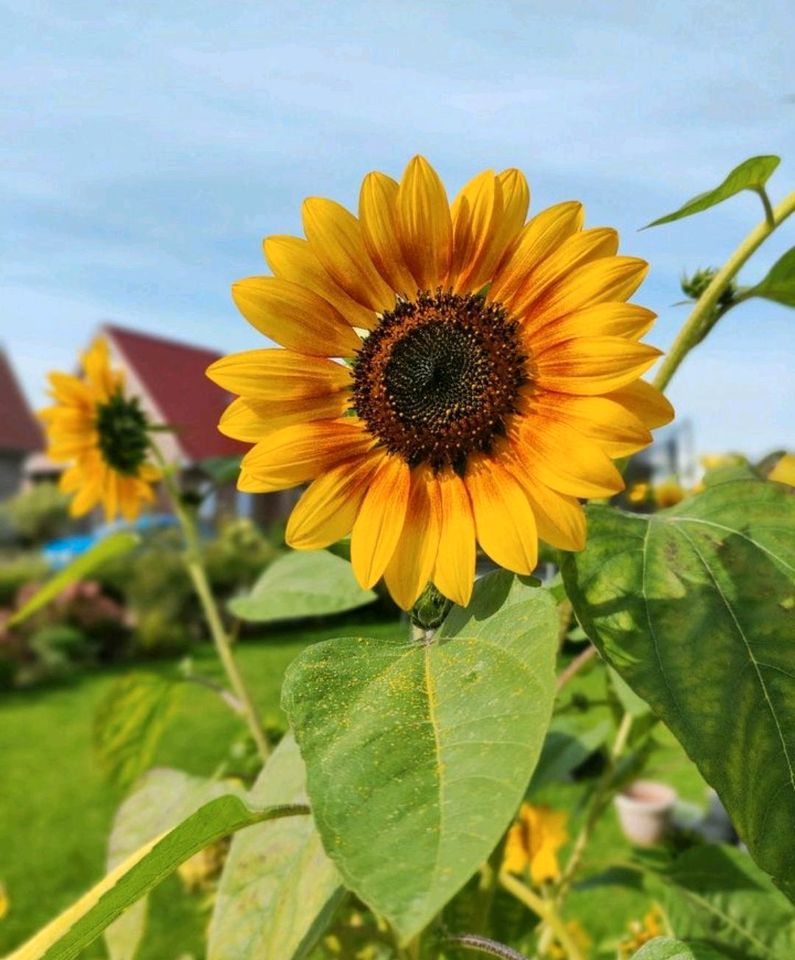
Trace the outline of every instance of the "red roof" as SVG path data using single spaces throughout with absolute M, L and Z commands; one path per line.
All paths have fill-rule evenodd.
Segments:
M 177 428 L 176 438 L 186 457 L 194 462 L 213 457 L 238 454 L 247 449 L 244 445 L 220 434 L 217 429 L 219 418 L 232 397 L 205 376 L 205 369 L 220 356 L 217 352 L 106 324 L 104 328 L 121 355 L 133 369 L 159 411 L 164 422 Z
M 43 445 L 41 429 L 23 394 L 10 363 L 4 352 L 0 349 L 0 412 L 0 450 L 9 451 L 30 452 L 42 449 Z

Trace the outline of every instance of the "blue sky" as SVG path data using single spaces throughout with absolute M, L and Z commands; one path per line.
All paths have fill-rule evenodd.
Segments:
M 0 0 L 2 165 L 0 169 L 1 336 L 33 402 L 40 403 L 46 369 L 72 367 L 76 351 L 102 319 L 231 351 L 262 344 L 236 311 L 227 293 L 233 279 L 264 272 L 259 249 L 263 235 L 300 231 L 299 207 L 306 194 L 328 195 L 354 207 L 362 175 L 374 168 L 398 175 L 411 155 L 421 151 L 440 170 L 451 192 L 484 167 L 520 166 L 531 181 L 534 209 L 571 197 L 585 201 L 589 225 L 612 224 L 622 232 L 622 251 L 647 258 L 653 269 L 638 298 L 661 314 L 649 340 L 666 348 L 685 315 L 677 282 L 683 270 L 721 262 L 760 217 L 759 201 L 749 193 L 695 219 L 639 233 L 638 227 L 720 181 L 729 168 L 751 154 L 778 153 L 785 159 L 770 188 L 775 201 L 795 187 L 795 78 L 791 53 L 795 8 L 790 0 L 644 3 L 374 2 L 127 2 Z M 680 417 L 691 419 L 700 451 L 742 449 L 756 456 L 780 445 L 795 449 L 795 312 L 754 301 L 737 309 L 677 375 L 670 392 Z M 795 240 L 795 218 L 748 266 L 741 279 L 751 283 Z

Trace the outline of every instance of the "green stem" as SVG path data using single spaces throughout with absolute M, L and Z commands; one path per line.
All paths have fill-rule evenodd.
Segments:
M 654 386 L 663 391 L 686 356 L 703 337 L 705 327 L 710 323 L 721 296 L 743 265 L 777 227 L 795 211 L 795 193 L 792 193 L 775 208 L 771 208 L 769 217 L 755 227 L 741 243 L 712 280 L 697 302 L 690 315 L 680 331 L 654 379 Z
M 171 469 L 156 446 L 152 443 L 152 448 L 162 470 L 163 480 L 182 530 L 186 546 L 185 565 L 198 598 L 217 653 L 259 753 L 264 764 L 270 753 L 270 747 L 252 698 L 233 655 L 230 639 L 224 627 L 218 607 L 207 577 L 202 555 L 196 522 L 183 503 Z
M 530 888 L 515 877 L 506 872 L 502 872 L 499 879 L 504 888 L 532 911 L 537 914 L 544 924 L 550 929 L 565 951 L 569 960 L 584 960 L 583 955 L 578 946 L 574 942 L 559 913 L 557 905 L 552 901 L 545 901 Z
M 625 712 L 620 723 L 610 754 L 608 763 L 598 783 L 591 801 L 585 821 L 576 839 L 572 851 L 557 887 L 555 898 L 557 903 L 561 903 L 567 894 L 582 860 L 585 851 L 600 817 L 608 801 L 614 785 L 614 776 L 618 760 L 625 748 L 632 724 L 632 716 Z

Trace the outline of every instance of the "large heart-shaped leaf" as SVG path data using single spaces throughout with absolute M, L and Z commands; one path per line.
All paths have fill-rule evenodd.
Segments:
M 431 644 L 355 638 L 333 640 L 308 648 L 287 671 L 282 698 L 307 766 L 307 786 L 315 819 L 325 847 L 346 882 L 375 912 L 386 917 L 405 941 L 421 930 L 488 856 L 515 813 L 535 766 L 550 718 L 554 693 L 554 663 L 558 629 L 555 604 L 548 592 L 501 572 L 481 580 L 467 609 L 454 608 Z
M 312 817 L 287 819 L 253 827 L 234 837 L 220 883 L 209 933 L 208 960 L 299 960 L 307 954 L 323 931 L 345 893 L 337 870 L 325 854 Z M 250 799 L 258 805 L 305 802 L 305 769 L 294 738 L 288 733 L 272 754 L 251 791 Z
M 173 828 L 210 800 L 235 792 L 228 782 L 204 780 L 174 769 L 160 768 L 150 771 L 144 776 L 134 792 L 127 798 L 116 813 L 109 842 L 107 867 L 109 871 L 125 860 L 145 843 Z M 133 960 L 145 930 L 147 910 L 147 898 L 140 898 L 104 932 L 110 960 Z M 297 818 L 306 823 L 309 818 Z
M 268 566 L 248 595 L 232 599 L 228 605 L 231 612 L 243 620 L 258 622 L 266 622 L 334 614 L 364 606 L 377 598 L 372 590 L 363 590 L 355 580 L 350 563 L 324 550 L 306 552 L 294 551 L 279 558 Z
M 589 543 L 582 553 L 566 557 L 563 576 L 579 619 L 604 656 L 634 690 L 666 722 L 719 795 L 758 864 L 770 873 L 791 898 L 795 896 L 795 571 L 795 491 L 773 482 L 742 480 L 720 484 L 670 510 L 651 516 L 630 515 L 605 506 L 589 510 Z
M 795 909 L 745 853 L 737 849 L 713 845 L 691 849 L 679 857 L 663 874 L 673 892 L 666 908 L 677 935 L 691 940 L 706 941 L 734 960 L 791 960 L 795 955 Z
M 703 211 L 726 200 L 744 190 L 761 191 L 769 178 L 780 163 L 780 157 L 773 155 L 762 155 L 747 159 L 732 170 L 718 187 L 694 197 L 677 210 L 650 223 L 649 227 L 671 222 Z

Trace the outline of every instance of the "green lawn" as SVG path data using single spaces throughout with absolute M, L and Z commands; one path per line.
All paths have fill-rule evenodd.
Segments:
M 115 808 L 123 797 L 103 780 L 91 749 L 91 725 L 95 707 L 120 671 L 116 669 L 93 672 L 62 686 L 3 695 L 0 704 L 0 757 L 3 763 L 0 784 L 0 879 L 7 887 L 11 909 L 0 925 L 0 954 L 14 947 L 73 900 L 102 875 L 106 841 Z M 196 774 L 210 775 L 226 757 L 229 743 L 242 734 L 239 722 L 211 691 L 195 685 L 184 685 L 177 710 L 159 750 L 157 764 L 178 766 Z M 375 636 L 394 635 L 396 626 L 388 623 L 361 625 L 338 623 L 281 636 L 277 631 L 240 645 L 237 655 L 264 717 L 278 718 L 280 681 L 287 666 L 306 645 L 328 637 L 363 632 Z M 141 960 L 181 960 L 186 956 L 201 960 L 202 931 L 210 917 L 200 896 L 185 894 L 178 879 L 172 877 L 153 894 L 150 926 L 140 956 Z M 629 919 L 641 917 L 648 905 L 643 895 L 605 888 L 572 894 L 567 915 L 577 917 L 600 938 L 622 931 Z M 664 747 L 655 753 L 647 775 L 671 782 L 685 800 L 703 804 L 705 787 L 697 772 L 667 731 L 659 731 Z M 612 811 L 602 822 L 588 853 L 593 864 L 629 853 Z M 598 700 L 604 694 L 602 667 L 596 664 L 566 688 L 564 699 L 576 690 Z M 546 789 L 541 799 L 559 808 L 573 808 L 581 791 L 575 786 L 559 784 Z M 205 674 L 221 679 L 210 648 L 196 656 L 196 667 Z M 173 673 L 175 663 L 155 662 L 134 668 Z M 84 960 L 106 956 L 100 940 L 84 953 Z
M 10 901 L 10 912 L 0 923 L 0 955 L 13 948 L 82 893 L 104 873 L 105 846 L 114 812 L 123 796 L 104 781 L 91 748 L 91 726 L 95 708 L 121 670 L 96 671 L 60 686 L 0 695 L 0 881 L 5 884 Z M 173 765 L 199 775 L 210 775 L 226 757 L 229 743 L 243 732 L 239 721 L 211 691 L 194 684 L 186 684 L 157 756 L 158 765 Z M 279 717 L 279 692 L 285 668 L 307 644 L 331 637 L 366 631 L 369 636 L 394 635 L 394 624 L 375 623 L 347 625 L 338 621 L 325 627 L 282 634 L 274 631 L 259 640 L 242 642 L 237 657 L 265 718 Z M 140 955 L 141 960 L 176 960 L 185 953 L 200 957 L 201 932 L 208 919 L 198 898 L 183 894 L 179 881 L 172 876 L 154 895 L 150 929 Z M 196 670 L 220 680 L 222 675 L 209 646 L 195 657 Z M 173 674 L 175 663 L 155 662 L 128 668 Z M 106 956 L 100 942 L 84 953 L 85 959 Z

